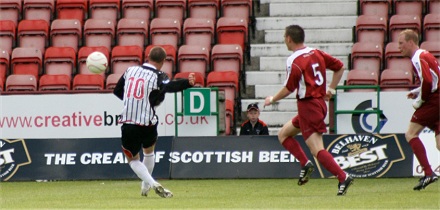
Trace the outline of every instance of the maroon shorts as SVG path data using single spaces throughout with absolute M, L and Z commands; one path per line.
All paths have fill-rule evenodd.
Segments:
M 411 120 L 411 122 L 413 122 L 429 128 L 434 131 L 436 135 L 438 135 L 440 131 L 439 117 L 440 113 L 440 109 L 439 104 L 440 104 L 439 91 L 435 93 L 430 95 L 429 99 L 422 104 L 413 114 Z
M 324 121 L 327 114 L 327 106 L 323 98 L 310 98 L 306 99 L 302 99 L 297 101 L 298 109 L 298 115 L 292 119 L 292 123 L 295 127 L 300 128 L 301 132 L 303 136 L 304 140 L 306 140 L 315 132 L 319 133 L 323 133 L 327 132 L 326 125 Z

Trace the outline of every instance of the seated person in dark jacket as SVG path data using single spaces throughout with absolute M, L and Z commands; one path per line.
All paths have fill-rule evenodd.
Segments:
M 263 121 L 259 119 L 260 113 L 258 105 L 255 103 L 253 103 L 248 105 L 247 110 L 247 114 L 248 120 L 245 121 L 241 126 L 240 135 L 269 135 L 269 133 L 267 125 Z

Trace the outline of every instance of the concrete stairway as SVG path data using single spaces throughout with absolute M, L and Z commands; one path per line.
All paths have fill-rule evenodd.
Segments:
M 256 26 L 257 34 L 263 37 L 251 44 L 251 55 L 252 65 L 247 67 L 246 78 L 247 90 L 255 90 L 254 95 L 248 95 L 242 98 L 242 116 L 245 116 L 246 108 L 249 103 L 258 102 L 262 111 L 260 117 L 264 121 L 269 125 L 269 130 L 271 135 L 275 135 L 283 124 L 292 118 L 297 112 L 295 93 L 291 95 L 277 104 L 263 109 L 262 105 L 266 96 L 275 94 L 280 90 L 285 79 L 285 66 L 286 58 L 292 53 L 287 50 L 285 45 L 283 36 L 285 27 L 292 24 L 297 24 L 302 26 L 305 30 L 305 45 L 323 50 L 343 61 L 346 67 L 348 67 L 348 56 L 351 51 L 353 34 L 352 29 L 355 24 L 357 16 L 357 0 L 336 0 L 332 1 L 322 0 L 261 0 L 262 5 L 267 4 L 269 16 L 257 16 Z M 328 70 L 327 77 L 329 82 L 333 72 Z M 345 73 L 340 85 L 342 85 L 346 77 Z

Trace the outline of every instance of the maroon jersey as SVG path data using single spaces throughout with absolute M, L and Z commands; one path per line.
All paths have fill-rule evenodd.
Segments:
M 284 85 L 288 90 L 292 92 L 297 88 L 297 99 L 314 98 L 321 98 L 326 95 L 326 69 L 329 69 L 333 71 L 338 71 L 343 67 L 343 63 L 339 60 L 320 50 L 307 47 L 303 48 L 303 49 L 295 51 L 287 60 L 286 70 L 287 72 L 287 78 Z
M 430 95 L 435 92 L 440 88 L 439 78 L 440 72 L 440 68 L 438 62 L 434 56 L 425 50 L 420 49 L 416 51 L 416 52 L 411 59 L 414 67 L 413 69 L 421 84 L 420 94 L 418 95 L 418 99 L 422 99 L 423 101 L 427 101 Z

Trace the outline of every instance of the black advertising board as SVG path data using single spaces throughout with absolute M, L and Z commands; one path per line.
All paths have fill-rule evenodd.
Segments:
M 106 138 L 98 139 L 36 139 L 0 140 L 1 149 L 0 152 L 1 181 L 30 180 L 82 180 L 105 179 L 128 179 L 137 177 L 128 165 L 122 152 L 119 138 Z M 160 161 L 156 163 L 153 175 L 158 178 L 169 178 L 169 161 Z M 158 151 L 158 156 L 169 154 L 171 147 L 172 137 L 161 137 L 158 141 L 157 145 Z M 156 160 L 161 160 L 157 157 Z
M 282 147 L 276 136 L 226 136 L 222 137 L 160 137 L 156 146 L 156 162 L 153 177 L 160 179 L 239 178 L 298 178 L 301 168 L 299 162 Z M 126 162 L 121 149 L 119 138 L 93 139 L 0 139 L 0 175 L 2 181 L 47 180 L 83 180 L 106 179 L 138 179 Z M 413 159 L 412 150 L 406 142 L 403 134 L 379 135 L 357 134 L 355 135 L 324 135 L 324 146 L 333 156 L 336 162 L 347 172 L 354 177 L 358 178 L 379 177 L 412 177 Z M 333 176 L 326 170 L 313 158 L 301 136 L 296 137 L 309 159 L 315 164 L 317 170 L 313 173 L 312 178 L 325 178 Z

